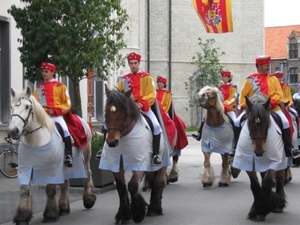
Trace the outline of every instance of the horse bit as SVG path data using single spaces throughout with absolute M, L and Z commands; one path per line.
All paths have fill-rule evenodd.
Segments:
M 23 99 L 28 100 L 31 104 L 30 106 L 28 115 L 26 119 L 23 119 L 20 115 L 16 114 L 12 114 L 11 117 L 16 116 L 20 118 L 24 124 L 22 131 L 22 134 L 25 136 L 34 132 L 42 128 L 42 126 L 39 127 L 31 131 L 28 131 L 26 128 L 28 124 L 28 121 L 31 113 L 33 119 L 34 114 L 33 111 L 32 101 L 28 98 L 23 97 L 21 98 L 17 101 L 16 101 L 14 105 L 18 107 L 21 105 L 21 100 Z

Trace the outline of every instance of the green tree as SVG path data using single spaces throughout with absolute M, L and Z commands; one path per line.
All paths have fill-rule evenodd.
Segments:
M 220 63 L 219 57 L 226 54 L 224 52 L 220 52 L 220 48 L 213 48 L 212 44 L 216 43 L 214 39 L 208 39 L 204 41 L 200 38 L 198 38 L 198 44 L 202 51 L 195 54 L 197 55 L 192 57 L 192 64 L 196 65 L 197 69 L 189 79 L 185 84 L 187 90 L 189 85 L 191 91 L 195 93 L 199 91 L 203 86 L 208 85 L 215 86 L 219 84 L 220 80 L 220 73 L 223 67 Z M 190 100 L 190 106 L 194 106 L 196 102 L 195 100 Z
M 79 82 L 87 77 L 89 68 L 98 71 L 97 76 L 103 79 L 110 75 L 110 69 L 124 64 L 124 60 L 118 51 L 126 46 L 123 40 L 123 31 L 129 28 L 125 25 L 128 18 L 125 10 L 121 8 L 120 0 L 20 0 L 24 3 L 24 7 L 17 7 L 13 4 L 8 11 L 14 18 L 16 22 L 16 27 L 21 30 L 22 38 L 17 40 L 22 44 L 19 48 L 21 55 L 21 61 L 26 69 L 25 78 L 33 82 L 42 79 L 40 68 L 41 62 L 46 61 L 53 63 L 57 66 L 57 73 L 61 76 L 68 76 L 74 83 L 75 103 L 74 105 L 78 114 L 82 117 L 82 109 Z

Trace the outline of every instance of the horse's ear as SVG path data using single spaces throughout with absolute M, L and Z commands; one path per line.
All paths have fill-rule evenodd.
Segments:
M 29 98 L 31 96 L 32 92 L 32 90 L 30 86 L 27 86 L 26 90 L 26 94 Z
M 129 90 L 125 92 L 126 97 L 129 98 L 131 96 L 132 90 L 133 89 L 129 89 Z
M 106 83 L 105 85 L 105 93 L 108 94 L 111 92 Z
M 253 104 L 252 103 L 247 96 L 245 96 L 246 102 L 246 106 L 247 104 L 248 108 L 252 108 Z
M 14 98 L 16 94 L 13 88 L 11 88 L 11 96 Z
M 270 108 L 270 104 L 271 98 L 267 98 L 269 99 L 263 104 L 263 107 L 267 110 L 271 109 Z

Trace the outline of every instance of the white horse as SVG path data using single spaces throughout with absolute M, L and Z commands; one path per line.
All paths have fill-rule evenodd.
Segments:
M 18 150 L 19 155 L 18 162 L 18 179 L 20 186 L 20 202 L 14 217 L 14 223 L 24 225 L 28 224 L 32 217 L 32 200 L 30 188 L 31 184 L 46 184 L 47 203 L 43 214 L 44 216 L 43 222 L 55 222 L 60 216 L 69 214 L 70 210 L 68 191 L 69 185 L 68 179 L 75 178 L 84 178 L 83 185 L 84 185 L 83 200 L 85 208 L 92 208 L 96 200 L 96 196 L 93 183 L 91 177 L 90 165 L 91 147 L 91 141 L 92 135 L 88 125 L 85 121 L 80 118 L 86 134 L 87 140 L 87 145 L 83 148 L 73 147 L 73 167 L 68 167 L 64 166 L 64 143 L 58 131 L 56 130 L 54 121 L 47 114 L 41 106 L 32 95 L 32 91 L 30 87 L 23 91 L 17 93 L 11 88 L 12 101 L 11 105 L 12 115 L 8 130 L 9 135 L 15 140 L 20 139 Z M 55 197 L 56 193 L 56 184 L 60 184 L 60 197 L 57 204 Z

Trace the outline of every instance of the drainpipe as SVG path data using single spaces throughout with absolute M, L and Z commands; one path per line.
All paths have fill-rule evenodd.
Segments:
M 150 72 L 150 0 L 147 0 L 147 72 L 151 73 Z
M 171 92 L 172 86 L 172 0 L 169 0 L 169 37 L 168 54 L 169 56 L 168 60 L 169 64 L 168 66 L 169 74 L 169 89 Z

